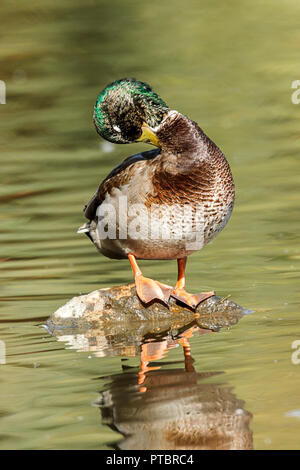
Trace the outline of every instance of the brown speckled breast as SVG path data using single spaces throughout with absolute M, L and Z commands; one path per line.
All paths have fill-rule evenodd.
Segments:
M 187 256 L 198 249 L 186 249 L 186 240 L 191 239 L 198 230 L 203 242 L 199 249 L 211 240 L 224 228 L 230 217 L 234 202 L 234 183 L 228 162 L 221 151 L 205 134 L 198 125 L 176 111 L 171 111 L 155 131 L 162 146 L 161 150 L 155 150 L 130 157 L 112 171 L 110 175 L 103 181 L 94 197 L 86 207 L 85 215 L 91 222 L 86 225 L 86 232 L 100 251 L 106 256 L 116 258 L 126 258 L 128 253 L 134 253 L 137 258 L 152 259 L 172 259 Z M 107 240 L 103 242 L 97 238 L 97 209 L 105 200 L 117 206 L 120 195 L 127 195 L 129 208 L 131 204 L 142 203 L 150 214 L 152 206 L 169 207 L 174 206 L 175 210 L 168 217 L 175 221 L 174 232 L 178 229 L 178 207 L 188 206 L 194 210 L 200 210 L 201 222 L 193 215 L 188 219 L 189 234 L 186 239 L 155 240 L 147 236 L 139 240 L 125 239 Z M 165 225 L 166 219 L 160 216 L 154 221 L 157 226 Z
M 149 207 L 153 204 L 188 204 L 194 208 L 198 207 L 203 213 L 205 242 L 207 243 L 217 235 L 227 223 L 233 208 L 235 193 L 234 183 L 230 167 L 223 153 L 205 134 L 196 123 L 177 113 L 170 120 L 167 132 L 157 132 L 158 136 L 163 145 L 163 151 L 159 161 L 154 161 L 149 163 L 152 168 L 152 178 L 153 192 L 147 195 L 145 203 Z

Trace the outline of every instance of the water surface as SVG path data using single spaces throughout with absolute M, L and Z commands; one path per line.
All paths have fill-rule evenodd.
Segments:
M 0 338 L 6 345 L 6 364 L 0 364 L 1 396 L 0 423 L 1 448 L 35 449 L 58 448 L 111 449 L 118 446 L 135 446 L 133 441 L 124 440 L 124 417 L 128 411 L 118 405 L 123 394 L 146 426 L 145 412 L 150 406 L 154 429 L 163 429 L 157 415 L 172 419 L 182 413 L 183 403 L 176 404 L 175 396 L 184 395 L 190 411 L 204 402 L 210 403 L 211 422 L 218 422 L 217 396 L 228 405 L 232 413 L 240 409 L 248 445 L 258 449 L 300 448 L 300 366 L 292 363 L 292 342 L 300 338 L 299 317 L 299 178 L 299 107 L 291 102 L 291 82 L 299 78 L 298 56 L 300 4 L 294 0 L 221 2 L 174 1 L 171 7 L 163 2 L 118 1 L 113 2 L 45 0 L 42 4 L 34 0 L 3 1 L 1 11 L 0 79 L 7 83 L 6 105 L 0 105 L 1 138 L 1 235 Z M 188 289 L 194 292 L 213 289 L 221 296 L 230 295 L 234 301 L 255 311 L 230 329 L 207 335 L 194 334 L 190 340 L 194 371 L 186 371 L 181 345 L 171 348 L 157 360 L 146 378 L 148 390 L 140 392 L 137 384 L 140 358 L 125 351 L 107 355 L 73 348 L 49 335 L 42 327 L 49 315 L 73 296 L 99 288 L 129 282 L 132 278 L 129 263 L 99 256 L 87 238 L 76 234 L 77 227 L 84 221 L 82 209 L 111 168 L 128 155 L 145 149 L 145 145 L 105 146 L 97 136 L 91 120 L 92 108 L 98 92 L 113 79 L 133 76 L 150 83 L 169 105 L 193 118 L 222 149 L 228 158 L 235 178 L 237 194 L 235 209 L 227 228 L 205 250 L 190 257 L 188 265 Z M 141 263 L 144 273 L 170 285 L 176 278 L 176 263 L 171 261 L 146 261 Z M 111 415 L 115 405 L 120 412 L 119 427 L 111 426 Z M 190 396 L 186 397 L 185 382 L 191 379 Z M 217 447 L 215 437 L 205 444 Z M 159 415 L 157 405 L 160 401 L 164 405 Z M 204 406 L 203 427 L 208 416 Z

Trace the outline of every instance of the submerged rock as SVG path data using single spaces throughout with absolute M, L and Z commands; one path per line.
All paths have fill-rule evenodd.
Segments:
M 167 334 L 173 337 L 177 335 L 182 331 L 194 325 L 203 330 L 217 331 L 221 328 L 235 325 L 247 311 L 227 298 L 221 298 L 214 296 L 200 303 L 195 311 L 184 306 L 171 297 L 169 307 L 157 302 L 145 308 L 137 296 L 134 284 L 100 289 L 88 294 L 73 298 L 63 306 L 58 309 L 48 320 L 47 327 L 51 334 L 67 339 L 73 337 L 72 345 L 80 349 L 89 350 L 87 345 L 100 338 L 106 338 L 105 342 L 117 344 L 122 344 L 134 349 L 148 336 L 159 338 Z

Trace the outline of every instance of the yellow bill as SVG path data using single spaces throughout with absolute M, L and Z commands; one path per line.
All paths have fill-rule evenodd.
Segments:
M 161 147 L 160 143 L 158 138 L 152 129 L 144 122 L 142 126 L 142 135 L 135 141 L 137 142 L 141 142 L 150 143 L 158 147 Z

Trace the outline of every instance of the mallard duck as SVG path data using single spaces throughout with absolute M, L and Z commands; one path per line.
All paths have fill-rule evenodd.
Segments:
M 121 79 L 110 84 L 100 93 L 95 105 L 93 119 L 98 134 L 110 142 L 123 144 L 137 142 L 143 142 L 155 145 L 156 149 L 139 153 L 127 158 L 113 169 L 100 185 L 95 195 L 85 207 L 84 213 L 88 221 L 77 232 L 87 234 L 99 251 L 107 257 L 117 259 L 128 258 L 134 274 L 137 295 L 145 305 L 157 301 L 167 304 L 171 296 L 194 309 L 200 302 L 214 295 L 214 291 L 191 294 L 185 291 L 185 272 L 187 256 L 200 249 L 209 242 L 224 228 L 232 213 L 235 192 L 233 179 L 229 165 L 221 150 L 209 139 L 198 125 L 180 112 L 170 109 L 148 84 L 132 79 Z M 137 263 L 137 259 L 166 260 L 178 260 L 178 277 L 175 287 L 144 277 Z

